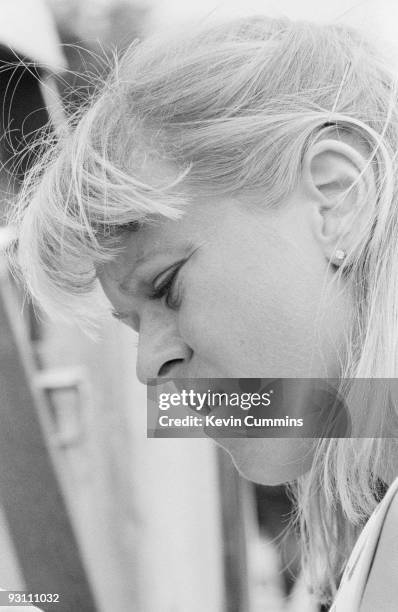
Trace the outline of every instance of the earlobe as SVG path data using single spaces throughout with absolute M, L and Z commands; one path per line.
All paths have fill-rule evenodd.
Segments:
M 355 231 L 358 236 L 358 229 L 368 221 L 370 209 L 376 202 L 376 185 L 372 166 L 365 153 L 361 149 L 336 139 L 324 139 L 311 146 L 304 157 L 303 164 L 303 185 L 306 192 L 306 197 L 313 207 L 313 229 L 319 242 L 324 250 L 325 256 L 329 259 L 335 258 L 336 251 L 345 252 L 349 251 L 351 239 Z

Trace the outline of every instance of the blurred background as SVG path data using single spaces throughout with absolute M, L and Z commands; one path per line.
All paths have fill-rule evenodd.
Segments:
M 2 0 L 0 27 L 1 172 L 0 179 L 0 586 L 6 589 L 26 589 L 40 593 L 62 593 L 57 606 L 37 602 L 43 610 L 97 612 L 282 612 L 321 611 L 301 581 L 296 534 L 285 530 L 292 508 L 284 487 L 261 487 L 240 478 L 226 454 L 207 439 L 146 439 L 146 388 L 135 379 L 135 335 L 111 319 L 103 326 L 100 340 L 91 340 L 76 327 L 55 325 L 37 316 L 10 277 L 1 258 L 1 251 L 12 238 L 12 229 L 5 226 L 5 214 L 37 152 L 26 155 L 26 146 L 49 120 L 52 130 L 57 130 L 68 113 L 81 104 L 92 90 L 96 75 L 106 75 L 108 58 L 114 48 L 121 50 L 137 39 L 186 19 L 260 12 L 319 20 L 341 19 L 373 31 L 376 26 L 381 37 L 393 40 L 398 22 L 398 7 L 391 2 L 352 2 L 341 0 L 319 6 L 318 1 L 235 1 L 222 2 L 183 0 Z

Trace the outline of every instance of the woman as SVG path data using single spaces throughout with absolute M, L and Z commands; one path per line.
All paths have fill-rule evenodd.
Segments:
M 397 376 L 398 301 L 398 217 L 396 171 L 398 112 L 395 77 L 382 56 L 359 33 L 341 26 L 325 26 L 261 17 L 234 21 L 162 39 L 152 38 L 128 50 L 100 91 L 31 173 L 12 221 L 19 231 L 19 265 L 30 292 L 48 313 L 91 323 L 98 314 L 98 280 L 113 306 L 113 315 L 139 332 L 137 373 L 141 380 L 164 375 L 183 378 L 258 377 L 332 377 L 361 378 Z M 384 439 L 393 432 L 395 411 L 384 394 L 361 404 L 361 413 L 350 415 L 353 423 L 372 422 L 374 437 L 318 439 L 312 449 L 298 439 L 221 439 L 243 476 L 264 484 L 289 483 L 295 495 L 303 549 L 303 565 L 312 589 L 324 603 L 332 600 L 355 541 L 375 507 L 390 527 L 398 466 L 394 438 Z M 335 610 L 351 610 L 383 601 L 371 578 L 386 561 L 374 548 L 358 566 L 369 579 L 357 582 L 348 608 L 340 591 Z M 394 588 L 394 578 L 383 582 L 385 593 Z M 380 506 L 381 488 L 393 483 Z

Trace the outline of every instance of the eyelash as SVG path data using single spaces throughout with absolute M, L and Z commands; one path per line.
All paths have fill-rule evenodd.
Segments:
M 176 267 L 173 271 L 160 285 L 152 290 L 149 296 L 150 299 L 161 299 L 165 296 L 165 301 L 167 306 L 172 309 L 177 309 L 180 304 L 180 296 L 177 296 L 177 298 L 173 298 L 172 293 L 176 282 L 180 267 Z

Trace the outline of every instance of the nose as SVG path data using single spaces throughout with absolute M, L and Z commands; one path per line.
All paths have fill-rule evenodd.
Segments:
M 139 381 L 146 384 L 149 379 L 165 376 L 179 378 L 183 378 L 186 365 L 189 361 L 192 355 L 192 350 L 183 340 L 174 324 L 163 325 L 153 319 L 144 322 L 141 318 L 137 357 L 137 364 L 136 371 Z

